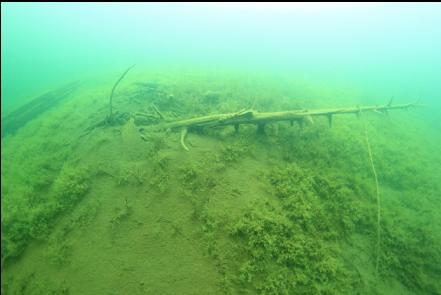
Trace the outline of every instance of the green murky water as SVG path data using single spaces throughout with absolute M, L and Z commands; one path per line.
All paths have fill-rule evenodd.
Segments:
M 441 294 L 441 158 L 440 147 L 441 7 L 438 3 L 354 4 L 128 4 L 2 3 L 1 18 L 2 100 L 1 163 L 1 294 Z M 423 108 L 412 105 L 386 110 L 406 103 L 427 105 Z M 203 121 L 186 120 L 206 116 Z

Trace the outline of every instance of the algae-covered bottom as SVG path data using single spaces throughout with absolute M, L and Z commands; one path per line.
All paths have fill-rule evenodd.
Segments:
M 171 130 L 150 131 L 139 129 L 139 125 L 155 124 L 164 118 L 176 120 L 221 113 L 232 113 L 251 108 L 264 112 L 304 108 L 327 108 L 357 105 L 357 93 L 325 88 L 296 79 L 294 83 L 230 75 L 228 79 L 201 74 L 172 75 L 172 74 L 130 72 L 115 91 L 113 99 L 116 120 L 107 125 L 109 91 L 113 84 L 95 85 L 84 83 L 70 97 L 2 139 L 2 294 L 439 294 L 441 268 L 440 168 L 439 137 L 429 136 L 431 128 L 424 120 L 420 110 L 380 116 L 376 114 L 335 118 L 331 129 L 326 120 L 318 119 L 303 125 L 275 122 L 266 126 L 263 135 L 252 125 L 243 125 L 238 132 L 231 126 L 191 130 L 186 139 L 187 151 L 182 148 L 179 134 Z M 375 185 L 366 143 L 365 126 L 368 133 L 380 187 L 381 205 L 381 239 L 378 273 L 375 268 L 377 256 L 377 203 Z M 298 97 L 314 97 L 307 101 Z M 334 100 L 336 92 L 341 100 Z

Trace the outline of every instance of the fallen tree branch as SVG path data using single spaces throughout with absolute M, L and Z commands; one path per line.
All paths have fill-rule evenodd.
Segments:
M 329 122 L 332 122 L 332 116 L 343 114 L 354 114 L 358 116 L 360 113 L 369 111 L 378 112 L 385 114 L 390 110 L 403 109 L 408 109 L 414 107 L 421 107 L 425 105 L 417 103 L 408 103 L 408 104 L 376 106 L 370 106 L 347 108 L 324 109 L 308 110 L 299 110 L 276 112 L 260 112 L 253 110 L 245 110 L 237 113 L 221 114 L 217 114 L 200 117 L 169 122 L 143 127 L 157 129 L 174 129 L 184 127 L 190 128 L 193 127 L 210 127 L 230 125 L 251 124 L 265 124 L 277 121 L 297 121 L 295 122 L 306 121 L 313 122 L 311 118 L 316 117 L 323 116 L 328 118 Z
M 188 150 L 184 142 L 188 131 L 192 128 L 213 127 L 233 125 L 238 132 L 240 124 L 254 124 L 258 126 L 258 132 L 263 132 L 266 124 L 281 121 L 288 121 L 291 123 L 296 122 L 302 125 L 306 122 L 313 122 L 313 117 L 327 117 L 330 127 L 332 124 L 332 119 L 334 115 L 350 114 L 354 114 L 358 116 L 363 112 L 378 112 L 383 114 L 387 114 L 389 110 L 406 109 L 425 106 L 418 102 L 405 104 L 392 105 L 390 101 L 387 105 L 364 106 L 360 107 L 306 110 L 297 110 L 277 112 L 260 112 L 253 110 L 243 110 L 237 113 L 217 114 L 193 118 L 162 123 L 154 125 L 140 126 L 143 130 L 154 130 L 181 129 L 181 144 L 184 149 Z

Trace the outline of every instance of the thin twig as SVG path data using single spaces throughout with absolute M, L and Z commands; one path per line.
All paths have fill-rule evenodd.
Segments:
M 161 113 L 154 103 L 151 104 L 151 105 L 154 110 L 159 116 L 161 119 L 165 119 L 164 115 Z
M 381 218 L 381 203 L 379 190 L 379 186 L 377 173 L 374 165 L 371 147 L 370 144 L 367 129 L 366 123 L 363 119 L 364 124 L 365 138 L 367 146 L 369 156 L 370 164 L 374 178 L 375 182 L 375 187 L 377 206 L 377 234 L 376 257 L 376 267 L 375 265 L 376 274 L 378 274 L 379 265 L 380 259 L 381 234 L 381 224 L 380 226 Z
M 113 110 L 112 101 L 114 93 L 115 90 L 117 86 L 125 76 L 127 74 L 129 70 L 135 66 L 135 64 L 126 69 L 126 70 L 120 77 L 116 82 L 112 88 L 111 93 L 109 99 L 109 119 L 112 120 L 113 118 Z

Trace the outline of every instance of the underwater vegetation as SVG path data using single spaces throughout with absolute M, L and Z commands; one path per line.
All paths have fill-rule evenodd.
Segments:
M 69 98 L 2 138 L 1 201 L 1 224 L 2 294 L 437 294 L 441 293 L 441 246 L 440 201 L 441 159 L 436 135 L 429 140 L 415 130 L 430 129 L 419 114 L 425 110 L 393 111 L 387 117 L 376 113 L 363 113 L 360 119 L 355 116 L 336 116 L 330 129 L 327 116 L 298 124 L 276 121 L 267 123 L 262 134 L 255 125 L 243 124 L 238 131 L 233 125 L 206 129 L 191 125 L 182 137 L 173 129 L 151 130 L 149 126 L 161 125 L 164 121 L 175 122 L 219 114 L 234 114 L 249 120 L 249 113 L 239 111 L 255 109 L 262 113 L 301 109 L 327 109 L 342 106 L 333 100 L 333 90 L 298 81 L 288 87 L 281 81 L 239 75 L 209 79 L 207 73 L 183 74 L 143 72 L 134 67 L 125 78 L 102 85 L 82 85 Z M 382 203 L 379 209 L 365 132 L 369 132 L 369 140 L 378 180 Z M 356 94 L 349 92 L 346 106 L 356 106 Z M 381 230 L 380 249 L 377 234 L 379 225 Z M 312 97 L 307 102 L 296 97 Z M 378 208 L 381 213 L 380 225 L 377 218 Z
M 21 203 L 15 203 L 5 204 L 5 213 L 1 223 L 9 226 L 2 228 L 2 265 L 4 260 L 18 255 L 22 252 L 25 245 L 32 239 L 44 239 L 48 237 L 53 220 L 79 202 L 82 197 L 86 194 L 89 187 L 87 182 L 89 177 L 86 167 L 76 167 L 74 168 L 64 167 L 56 178 L 50 189 L 46 192 L 46 196 L 38 194 L 34 191 L 30 191 L 23 195 L 20 201 L 26 204 L 24 208 Z M 36 179 L 37 186 L 41 185 L 41 179 Z

